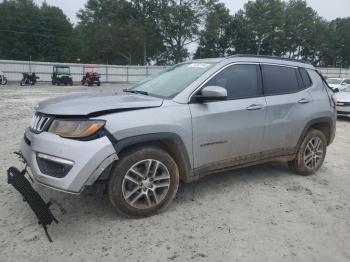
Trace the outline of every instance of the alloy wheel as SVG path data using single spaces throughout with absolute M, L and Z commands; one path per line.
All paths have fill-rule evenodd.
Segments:
M 151 208 L 155 206 L 161 202 L 166 196 L 169 190 L 170 184 L 170 174 L 168 170 L 165 165 L 161 162 L 157 160 L 153 159 L 145 159 L 134 164 L 127 172 L 123 179 L 122 188 L 123 196 L 127 203 L 133 207 L 139 209 L 146 209 Z
M 322 161 L 324 153 L 323 148 L 323 144 L 322 140 L 318 137 L 314 137 L 309 140 L 309 141 L 306 146 L 304 152 L 304 163 L 307 168 L 312 169 L 316 168 L 321 161 Z

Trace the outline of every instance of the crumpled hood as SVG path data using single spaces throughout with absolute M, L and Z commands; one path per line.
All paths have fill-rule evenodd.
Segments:
M 53 115 L 87 116 L 92 114 L 96 115 L 121 111 L 139 109 L 143 108 L 158 107 L 162 105 L 163 99 L 138 94 L 134 94 L 122 92 L 94 92 L 90 93 L 84 93 L 58 97 L 40 102 L 35 108 L 36 111 L 46 114 Z

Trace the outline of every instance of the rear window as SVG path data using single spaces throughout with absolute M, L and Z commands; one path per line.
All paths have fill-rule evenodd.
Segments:
M 302 88 L 300 88 L 297 74 L 297 70 L 294 68 L 282 66 L 266 65 L 262 65 L 263 80 L 265 95 L 274 95 L 292 93 L 298 92 Z
M 299 68 L 299 72 L 300 72 L 304 87 L 307 88 L 311 86 L 312 84 L 312 82 L 308 73 L 304 68 Z

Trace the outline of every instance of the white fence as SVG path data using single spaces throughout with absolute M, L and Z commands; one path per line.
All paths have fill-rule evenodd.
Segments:
M 0 60 L 0 70 L 6 74 L 9 81 L 20 81 L 23 72 L 35 72 L 40 77 L 40 81 L 51 81 L 51 76 L 53 68 L 53 65 L 66 65 L 70 66 L 73 79 L 73 81 L 80 81 L 82 77 L 84 64 L 63 63 L 41 62 L 18 61 L 8 60 Z M 101 75 L 101 81 L 106 82 L 137 82 L 142 80 L 146 77 L 167 68 L 166 66 L 132 66 L 110 65 L 100 65 L 98 67 L 99 72 Z M 326 77 L 344 77 L 350 78 L 350 69 L 336 68 L 318 68 Z
M 85 64 L 62 63 L 42 62 L 14 61 L 12 60 L 0 60 L 0 71 L 3 71 L 6 75 L 9 81 L 20 81 L 22 78 L 22 73 L 27 72 L 34 72 L 40 77 L 39 81 L 51 81 L 51 76 L 53 69 L 53 65 L 66 65 L 70 66 L 70 70 L 74 81 L 79 81 L 82 79 L 83 71 L 83 67 Z M 101 64 L 96 66 L 98 66 L 98 70 L 101 75 L 101 81 L 106 82 L 137 82 L 142 80 L 146 77 L 167 68 L 166 66 L 132 66 L 110 65 L 103 65 Z
M 329 78 L 350 78 L 350 69 L 342 68 L 318 68 L 322 73 L 325 76 Z

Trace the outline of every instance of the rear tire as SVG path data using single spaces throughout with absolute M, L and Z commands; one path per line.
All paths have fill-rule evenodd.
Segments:
M 153 215 L 164 209 L 171 203 L 177 192 L 179 181 L 179 173 L 177 165 L 171 156 L 165 151 L 160 148 L 152 146 L 143 146 L 131 150 L 123 154 L 116 163 L 111 172 L 111 176 L 108 182 L 108 196 L 111 203 L 118 213 L 128 217 L 145 217 Z
M 311 129 L 307 134 L 303 140 L 299 148 L 295 159 L 288 162 L 289 168 L 294 172 L 300 175 L 304 175 L 305 176 L 313 174 L 319 170 L 323 163 L 326 155 L 327 147 L 327 140 L 323 132 L 315 129 Z

